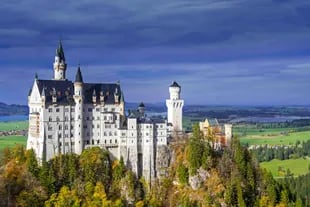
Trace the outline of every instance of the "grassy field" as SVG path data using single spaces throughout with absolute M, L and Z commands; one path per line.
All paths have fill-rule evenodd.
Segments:
M 265 135 L 256 135 L 241 137 L 239 137 L 241 143 L 244 144 L 248 143 L 250 145 L 262 145 L 266 144 L 271 145 L 291 145 L 295 144 L 297 140 L 301 141 L 305 141 L 310 139 L 310 131 L 306 131 L 304 132 L 293 132 L 289 133 L 286 135 L 281 134 Z
M 15 146 L 15 144 L 19 144 L 26 145 L 26 137 L 22 136 L 4 136 L 0 137 L 0 154 L 1 152 L 4 148 L 8 147 L 10 148 Z
M 310 139 L 310 127 L 304 128 L 302 129 L 307 131 L 300 131 L 299 132 L 297 128 L 270 128 L 258 129 L 254 127 L 256 126 L 250 125 L 238 125 L 233 128 L 233 133 L 239 138 L 241 143 L 244 144 L 248 143 L 250 145 L 262 145 L 266 144 L 271 145 L 290 145 L 295 144 L 297 140 L 301 141 L 305 141 Z
M 0 122 L 0 131 L 4 131 L 17 130 L 23 130 L 28 128 L 28 121 L 20 121 L 16 122 Z
M 288 169 L 296 176 L 300 175 L 305 174 L 309 171 L 310 159 L 310 158 L 299 158 L 299 159 L 279 160 L 275 160 L 277 159 L 268 162 L 264 162 L 260 163 L 260 165 L 261 167 L 266 169 L 272 173 L 275 178 L 279 178 L 284 177 L 287 170 Z

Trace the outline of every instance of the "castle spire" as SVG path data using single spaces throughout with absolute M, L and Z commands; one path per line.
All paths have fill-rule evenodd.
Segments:
M 75 82 L 78 82 L 83 83 L 83 79 L 82 74 L 80 69 L 80 65 L 78 65 L 78 67 L 76 75 Z
M 60 58 L 60 63 L 61 61 L 65 62 L 65 57 L 63 48 L 61 38 L 59 41 L 59 45 L 57 49 L 56 50 L 56 56 Z
M 58 48 L 56 50 L 54 65 L 54 80 L 66 80 L 66 71 L 67 65 L 65 61 L 65 57 L 63 48 L 61 40 L 59 42 Z

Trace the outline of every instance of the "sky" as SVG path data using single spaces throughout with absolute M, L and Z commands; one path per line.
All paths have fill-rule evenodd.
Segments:
M 32 0 L 2 0 L 0 6 L 0 102 L 19 104 L 27 104 L 28 91 L 33 84 L 35 73 L 38 73 L 39 79 L 53 79 L 53 64 L 55 53 L 59 40 L 62 40 L 67 63 L 67 78 L 73 81 L 78 65 L 80 63 L 84 82 L 113 82 L 120 81 L 127 102 L 143 102 L 152 103 L 165 102 L 169 95 L 168 88 L 173 81 L 177 81 L 182 88 L 181 97 L 185 100 L 185 104 L 222 105 L 310 105 L 310 1 L 300 0 L 146 0 L 66 0 L 62 1 Z

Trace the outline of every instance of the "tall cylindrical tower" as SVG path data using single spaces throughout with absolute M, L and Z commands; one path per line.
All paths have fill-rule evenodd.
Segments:
M 58 48 L 56 50 L 55 60 L 53 65 L 54 67 L 54 80 L 66 80 L 66 71 L 67 65 L 65 61 L 65 57 L 64 52 L 61 41 L 60 40 Z
M 75 149 L 75 153 L 77 154 L 81 154 L 83 149 L 83 97 L 83 80 L 80 68 L 80 66 L 79 66 L 76 74 L 76 78 L 74 84 L 74 90 L 75 110 L 75 122 L 74 133 Z
M 181 132 L 182 130 L 182 111 L 184 103 L 184 100 L 180 99 L 181 88 L 179 84 L 178 86 L 178 83 L 174 81 L 172 85 L 170 85 L 169 90 L 170 95 L 170 99 L 168 99 L 166 100 L 167 112 L 168 123 L 171 123 L 175 132 Z

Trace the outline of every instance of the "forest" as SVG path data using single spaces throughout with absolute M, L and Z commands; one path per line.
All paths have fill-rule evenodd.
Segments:
M 310 140 L 307 141 L 303 141 L 303 142 L 298 141 L 294 144 L 296 145 L 288 146 L 283 146 L 285 145 L 279 146 L 270 146 L 266 145 L 262 146 L 261 145 L 254 148 L 250 150 L 255 156 L 258 160 L 259 162 L 270 161 L 274 159 L 284 160 L 293 158 L 293 159 L 310 156 Z
M 193 126 L 193 135 L 185 143 L 181 142 L 171 145 L 171 151 L 172 157 L 168 176 L 148 183 L 142 178 L 137 178 L 130 170 L 125 167 L 124 160 L 112 160 L 108 152 L 97 147 L 84 150 L 81 155 L 71 154 L 60 155 L 46 162 L 38 163 L 32 150 L 26 150 L 21 144 L 12 149 L 6 148 L 3 152 L 0 170 L 0 206 L 116 206 L 219 206 L 305 206 L 310 204 L 307 195 L 296 191 L 298 184 L 302 183 L 304 178 L 296 179 L 289 176 L 281 181 L 275 180 L 270 173 L 260 168 L 258 162 L 245 147 L 241 146 L 238 139 L 234 139 L 231 146 L 220 150 L 213 150 L 211 137 L 204 137 L 200 131 L 198 125 Z M 309 191 L 309 185 L 303 188 Z M 309 178 L 307 174 L 304 179 Z

